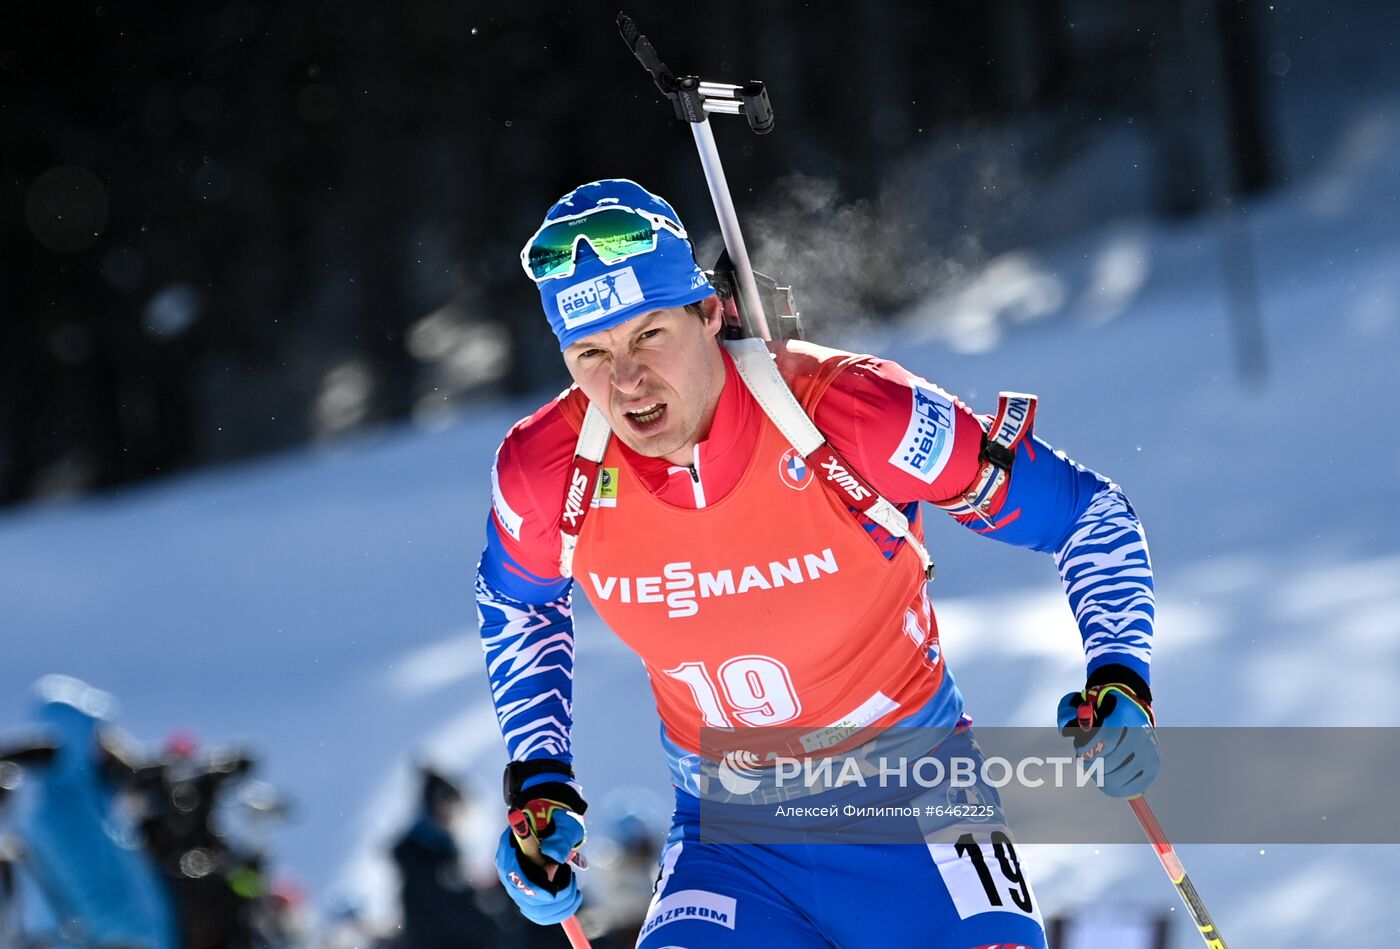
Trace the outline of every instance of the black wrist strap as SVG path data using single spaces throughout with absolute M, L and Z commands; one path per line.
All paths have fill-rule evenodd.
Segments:
M 564 774 L 570 781 L 575 777 L 571 764 L 555 759 L 545 759 L 508 762 L 503 777 L 503 788 L 504 802 L 510 806 L 514 806 L 522 792 L 522 785 L 531 778 L 543 774 Z
M 1115 684 L 1124 685 L 1131 689 L 1139 699 L 1150 706 L 1152 701 L 1151 691 L 1146 681 L 1137 673 L 1130 668 L 1122 665 L 1110 664 L 1099 667 L 1089 674 L 1085 686 L 1086 690 L 1094 687 Z

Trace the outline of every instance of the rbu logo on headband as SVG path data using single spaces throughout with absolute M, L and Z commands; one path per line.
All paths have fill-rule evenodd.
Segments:
M 642 301 L 644 296 L 632 267 L 625 267 L 592 279 L 575 284 L 559 292 L 556 296 L 557 307 L 566 328 L 571 329 L 594 321 L 621 307 L 625 307 Z

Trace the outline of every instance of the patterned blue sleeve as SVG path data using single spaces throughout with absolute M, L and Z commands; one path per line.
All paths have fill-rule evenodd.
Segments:
M 1025 438 L 1016 451 L 1008 492 L 997 519 L 998 527 L 990 530 L 975 521 L 967 525 L 1000 541 L 1053 554 L 1083 640 L 1088 672 L 1109 664 L 1125 665 L 1148 682 L 1155 609 L 1153 577 L 1144 531 L 1130 503 L 1117 485 L 1054 450 L 1040 438 Z
M 493 702 L 511 761 L 550 757 L 571 763 L 573 636 L 570 579 L 536 577 L 512 561 L 503 547 L 493 518 L 488 517 L 487 544 L 477 571 L 476 594 L 479 622 Z

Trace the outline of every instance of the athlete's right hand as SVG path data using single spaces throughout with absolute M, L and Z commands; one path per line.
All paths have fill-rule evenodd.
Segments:
M 1102 757 L 1104 766 L 1101 790 L 1112 797 L 1127 798 L 1141 795 L 1158 775 L 1162 763 L 1151 705 L 1151 692 L 1146 682 L 1131 669 L 1115 664 L 1100 667 L 1090 674 L 1084 690 L 1064 695 L 1057 711 L 1058 721 L 1062 734 L 1073 739 L 1077 757 L 1085 763 Z
M 572 777 L 572 770 L 565 762 L 533 760 L 509 764 L 505 777 L 505 799 L 510 808 L 508 829 L 503 833 L 496 855 L 497 874 L 506 890 L 527 918 L 543 926 L 562 922 L 577 911 L 582 899 L 572 868 L 585 866 L 580 850 L 587 836 L 582 815 L 588 807 Z

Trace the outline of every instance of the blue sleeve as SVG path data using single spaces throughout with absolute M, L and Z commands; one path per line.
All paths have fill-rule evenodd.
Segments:
M 488 516 L 487 543 L 477 570 L 476 589 L 478 616 L 490 687 L 500 726 L 511 759 L 554 758 L 571 763 L 573 632 L 570 578 L 537 578 L 514 562 L 503 547 L 493 518 Z
M 995 539 L 1053 555 L 1083 640 L 1088 673 L 1109 664 L 1126 666 L 1148 682 L 1155 613 L 1154 588 L 1150 559 L 1143 529 L 1129 501 L 1117 485 L 1057 452 L 1041 439 L 1032 437 L 1019 444 L 1006 497 L 992 529 L 974 520 L 968 526 Z

